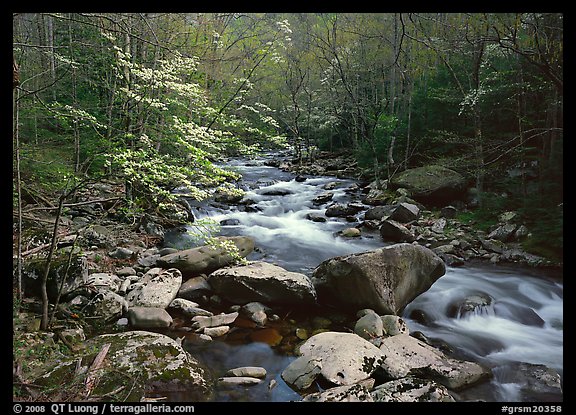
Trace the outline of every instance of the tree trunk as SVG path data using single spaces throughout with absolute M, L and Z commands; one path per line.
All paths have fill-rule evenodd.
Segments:
M 412 98 L 414 86 L 414 82 L 412 79 L 410 90 L 408 93 L 409 98 L 408 99 L 408 106 L 407 110 L 408 114 L 407 123 L 407 134 L 405 154 L 404 163 L 404 169 L 408 169 L 408 162 L 410 149 L 411 131 L 411 127 L 412 105 Z
M 19 123 L 19 89 L 15 89 L 15 93 L 14 97 L 13 106 L 14 131 L 13 132 L 15 152 L 16 162 L 16 184 L 17 200 L 18 218 L 17 259 L 17 294 L 19 305 L 21 302 L 23 297 L 22 284 L 22 243 L 21 239 L 22 235 L 22 197 L 21 184 L 20 161 Z
M 56 83 L 56 69 L 54 51 L 54 39 L 53 20 L 52 16 L 46 15 L 44 16 L 46 25 L 45 33 L 46 37 L 46 43 L 49 49 L 50 54 L 48 55 L 49 71 L 52 83 Z M 50 88 L 52 91 L 52 97 L 55 102 L 56 100 L 56 92 L 55 88 Z
M 79 130 L 78 121 L 76 118 L 73 120 L 74 142 L 74 161 L 75 159 L 74 167 L 74 171 L 76 174 L 79 173 L 80 161 L 80 135 Z M 72 100 L 75 107 L 78 105 L 77 98 L 77 79 L 76 66 L 71 64 L 72 90 Z M 68 26 L 69 38 L 69 51 L 72 62 L 74 59 L 72 30 L 71 19 Z
M 46 261 L 45 270 L 41 282 L 42 315 L 40 330 L 47 330 L 49 321 L 49 301 L 47 293 L 47 282 L 52 259 L 56 246 L 59 222 L 65 197 L 65 194 L 62 194 L 59 199 L 59 203 L 56 215 L 50 249 Z

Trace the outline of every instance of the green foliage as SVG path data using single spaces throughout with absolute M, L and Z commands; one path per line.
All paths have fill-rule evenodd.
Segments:
M 530 231 L 530 235 L 523 243 L 523 247 L 526 251 L 534 254 L 543 256 L 554 261 L 563 261 L 563 205 L 548 207 L 543 207 L 531 204 L 529 204 L 519 210 L 520 217 Z
M 398 125 L 398 119 L 392 115 L 381 114 L 376 122 L 374 130 L 373 137 L 370 141 L 362 141 L 355 151 L 355 156 L 361 168 L 368 168 L 373 167 L 375 158 L 377 157 L 381 163 L 386 161 L 386 155 L 392 140 L 392 135 L 396 132 Z
M 29 183 L 33 186 L 46 189 L 51 192 L 60 190 L 68 185 L 70 180 L 74 175 L 74 170 L 70 147 L 65 145 L 36 145 L 31 143 L 29 144 L 21 144 L 21 160 L 20 164 L 22 180 Z
M 472 210 L 459 212 L 457 215 L 457 219 L 463 223 L 469 224 L 479 231 L 489 232 L 498 222 L 498 216 L 502 213 L 510 209 L 510 200 L 505 196 L 499 195 L 495 193 L 484 192 L 479 195 L 482 200 L 482 206 Z

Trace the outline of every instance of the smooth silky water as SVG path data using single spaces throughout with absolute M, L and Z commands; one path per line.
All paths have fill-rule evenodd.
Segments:
M 561 276 L 550 276 L 536 269 L 490 265 L 469 265 L 458 268 L 448 267 L 446 274 L 435 282 L 432 287 L 409 304 L 402 313 L 412 333 L 419 331 L 434 342 L 447 346 L 455 356 L 483 364 L 493 369 L 493 378 L 482 385 L 460 392 L 461 399 L 493 401 L 530 401 L 531 397 L 519 392 L 523 385 L 510 381 L 517 361 L 545 365 L 563 374 L 563 286 Z M 228 165 L 243 175 L 241 186 L 257 211 L 245 212 L 235 206 L 228 208 L 206 206 L 197 208 L 194 213 L 198 219 L 209 218 L 217 222 L 233 219 L 232 225 L 222 227 L 220 235 L 243 235 L 255 238 L 257 249 L 248 259 L 271 262 L 288 270 L 311 275 L 312 270 L 323 261 L 331 257 L 376 249 L 390 244 L 382 242 L 377 231 L 363 233 L 361 238 L 342 238 L 336 232 L 355 225 L 342 218 L 328 218 L 327 222 L 314 222 L 306 218 L 308 213 L 324 214 L 327 205 L 314 205 L 312 199 L 327 192 L 335 193 L 331 202 L 346 203 L 360 198 L 358 193 L 347 191 L 355 183 L 351 180 L 326 177 L 309 178 L 303 182 L 297 182 L 292 174 L 264 165 L 264 160 L 231 160 Z M 184 342 L 184 346 L 210 369 L 216 377 L 222 376 L 226 370 L 241 366 L 262 366 L 269 372 L 265 382 L 255 386 L 218 388 L 215 401 L 293 401 L 301 398 L 281 380 L 280 373 L 295 357 L 281 352 L 269 342 L 222 339 L 200 346 L 192 342 Z M 478 295 L 489 299 L 488 304 L 468 313 L 454 313 L 454 307 L 468 297 Z M 166 233 L 165 245 L 182 249 L 192 246 L 193 240 L 180 231 Z M 177 400 L 186 400 L 184 395 Z

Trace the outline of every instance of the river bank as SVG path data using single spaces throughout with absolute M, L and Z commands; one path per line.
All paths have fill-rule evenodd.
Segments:
M 301 395 L 289 388 L 281 374 L 297 357 L 294 349 L 315 336 L 327 332 L 343 333 L 355 332 L 356 324 L 365 316 L 331 307 L 313 307 L 303 314 L 296 311 L 303 306 L 246 306 L 254 301 L 239 304 L 228 300 L 203 277 L 178 277 L 176 272 L 159 272 L 163 280 L 176 280 L 177 294 L 190 281 L 193 305 L 165 306 L 170 318 L 162 316 L 170 324 L 150 329 L 181 341 L 170 345 L 173 354 L 180 355 L 179 346 L 192 356 L 204 361 L 210 370 L 187 366 L 188 377 L 196 380 L 194 388 L 205 399 L 229 400 L 242 399 L 243 393 L 255 400 L 298 400 Z M 371 207 L 353 199 L 363 193 L 354 181 L 347 179 L 335 183 L 328 177 L 297 178 L 292 174 L 281 173 L 263 162 L 238 161 L 236 168 L 244 169 L 245 198 L 226 204 L 221 200 L 192 209 L 198 219 L 204 214 L 222 225 L 221 234 L 231 236 L 240 234 L 253 239 L 256 249 L 246 255 L 249 261 L 275 263 L 287 271 L 309 276 L 314 268 L 327 259 L 393 245 L 398 241 L 383 241 L 379 228 L 366 226 L 366 214 Z M 112 220 L 109 215 L 96 224 L 94 213 L 108 212 L 113 207 L 98 209 L 88 206 L 89 214 L 82 213 L 68 219 L 69 226 L 90 223 L 81 236 L 90 241 L 79 264 L 88 279 L 95 280 L 94 274 L 102 274 L 97 281 L 100 288 L 106 286 L 121 298 L 110 296 L 117 306 L 107 306 L 89 316 L 84 314 L 84 322 L 99 320 L 111 322 L 104 329 L 122 334 L 129 328 L 134 329 L 134 315 L 128 326 L 116 324 L 126 315 L 127 307 L 122 301 L 144 280 L 154 281 L 154 276 L 148 273 L 159 264 L 159 259 L 199 243 L 190 239 L 185 225 L 168 231 L 150 217 L 130 227 Z M 434 227 L 440 229 L 438 213 L 419 208 L 418 221 L 406 221 L 417 242 L 444 258 L 463 258 L 465 267 L 474 259 L 461 244 L 467 239 L 466 230 L 458 226 L 448 227 L 453 218 L 446 218 L 442 233 L 437 232 L 425 241 L 417 238 Z M 236 360 L 222 366 L 223 354 L 244 353 L 270 357 L 266 382 L 251 381 L 255 386 L 224 386 L 217 380 L 233 365 L 250 366 L 258 363 Z M 504 310 L 510 314 L 524 310 L 519 304 L 502 304 L 502 294 L 497 291 L 487 293 L 491 299 L 479 307 Z M 203 312 L 205 317 L 219 316 L 223 312 L 232 322 L 201 328 L 215 336 L 208 340 L 209 334 L 195 332 Z M 91 297 L 86 294 L 87 302 L 78 306 L 69 302 L 61 312 L 67 326 L 81 308 L 87 315 Z M 489 251 L 481 243 L 476 250 L 489 266 L 497 267 L 504 253 Z M 148 390 L 141 397 L 169 396 L 176 400 L 191 400 L 193 395 L 165 388 L 155 394 Z M 536 318 L 527 326 L 549 328 L 549 319 L 558 319 L 557 312 L 541 321 Z M 327 214 L 329 202 L 341 205 L 345 214 L 332 216 Z M 380 387 L 394 370 L 390 369 L 387 375 L 370 373 Z M 375 387 L 362 384 L 362 397 L 373 400 L 371 390 Z M 541 369 L 536 362 L 523 370 L 527 375 Z M 484 399 L 497 400 L 499 395 L 493 390 L 484 393 Z M 561 292 L 551 283 L 542 287 L 543 293 L 555 290 L 561 296 Z M 376 326 L 369 340 L 383 339 Z M 421 332 L 436 333 L 421 320 Z M 447 276 L 454 275 L 456 264 L 449 264 Z M 546 300 L 539 305 L 532 303 L 530 309 L 546 307 Z M 407 199 L 394 203 L 418 206 Z M 228 326 L 228 332 L 217 335 L 219 328 Z M 27 316 L 21 315 L 24 326 L 31 323 Z M 451 253 L 443 251 L 449 248 L 436 249 L 447 245 L 453 246 Z M 359 230 L 348 236 L 343 232 L 348 229 Z M 92 196 L 104 200 L 107 195 L 100 193 Z M 414 320 L 409 314 L 404 317 L 411 325 Z M 426 315 L 430 311 L 419 309 L 417 314 Z M 531 386 L 531 398 L 539 394 Z M 435 398 L 454 396 L 447 392 Z M 261 353 L 248 352 L 255 348 L 262 349 Z M 284 358 L 273 358 L 278 350 Z M 544 396 L 559 396 L 557 387 L 554 393 Z M 57 334 L 55 345 L 64 336 Z M 465 394 L 460 399 L 476 399 Z M 440 322 L 448 316 L 432 319 Z M 235 350 L 234 345 L 248 348 Z M 464 352 L 459 358 L 470 358 Z M 97 333 L 84 333 L 85 338 Z M 85 344 L 80 335 L 78 344 Z M 523 380 L 508 383 L 519 385 Z M 77 320 L 76 329 L 83 325 Z M 333 193 L 328 200 L 327 192 Z

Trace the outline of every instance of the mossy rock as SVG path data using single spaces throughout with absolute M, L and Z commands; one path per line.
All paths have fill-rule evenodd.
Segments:
M 73 254 L 70 264 L 70 268 L 66 271 L 68 264 L 68 254 L 63 254 L 54 258 L 51 263 L 46 286 L 49 300 L 53 302 L 56 300 L 62 281 L 65 277 L 62 293 L 63 296 L 77 288 L 83 278 L 88 276 L 88 265 L 85 257 Z M 41 281 L 46 268 L 46 260 L 42 258 L 29 261 L 26 265 L 23 271 L 23 281 L 25 294 L 29 297 L 36 297 L 41 298 Z
M 389 185 L 392 189 L 402 188 L 408 189 L 413 199 L 426 205 L 443 206 L 454 200 L 462 199 L 465 196 L 466 182 L 465 178 L 459 173 L 455 171 L 439 165 L 431 165 L 407 170 L 393 177 Z
M 173 339 L 161 334 L 144 331 L 132 331 L 123 333 L 99 335 L 86 341 L 84 350 L 79 355 L 65 359 L 51 366 L 35 383 L 51 389 L 65 385 L 70 389 L 85 383 L 86 372 L 80 371 L 81 375 L 75 375 L 76 362 L 80 358 L 84 367 L 89 368 L 97 355 L 108 342 L 110 347 L 98 372 L 98 381 L 90 396 L 94 398 L 103 397 L 107 400 L 119 400 L 131 402 L 139 401 L 149 394 L 176 392 L 186 392 L 186 398 L 195 401 L 206 401 L 212 398 L 212 379 L 208 371 Z

